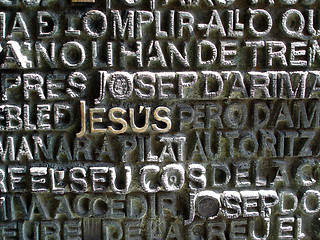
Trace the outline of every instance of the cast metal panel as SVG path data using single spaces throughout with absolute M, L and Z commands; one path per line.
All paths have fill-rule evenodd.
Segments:
M 320 27 L 319 2 L 312 0 L 227 0 L 80 0 L 0 0 L 0 239 L 258 239 L 320 239 L 319 139 L 320 113 L 319 93 L 320 89 L 320 49 L 319 45 Z

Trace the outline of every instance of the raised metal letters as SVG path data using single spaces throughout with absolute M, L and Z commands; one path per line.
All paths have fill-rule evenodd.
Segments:
M 320 116 L 320 46 L 319 3 L 315 1 L 297 0 L 228 0 L 41 0 L 0 0 L 0 239 L 100 239 L 107 240 L 130 239 L 240 239 L 268 240 L 279 239 L 320 239 L 319 138 Z

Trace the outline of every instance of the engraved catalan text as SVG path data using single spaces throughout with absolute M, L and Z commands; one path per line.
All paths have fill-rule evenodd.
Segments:
M 210 239 L 231 240 L 320 239 L 320 39 L 320 2 L 312 0 L 79 0 L 0 0 L 0 240 L 92 239 L 103 240 L 138 239 Z

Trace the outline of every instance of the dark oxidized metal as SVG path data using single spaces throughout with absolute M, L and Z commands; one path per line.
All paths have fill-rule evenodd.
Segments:
M 114 240 L 123 239 L 251 239 L 255 240 L 294 239 L 320 239 L 320 177 L 319 173 L 320 89 L 320 19 L 319 2 L 313 0 L 39 0 L 0 0 L 0 240 L 17 239 L 92 239 Z
M 213 217 L 217 216 L 217 215 L 219 211 L 220 205 L 218 201 L 212 198 L 207 198 L 208 197 L 204 198 L 203 197 L 200 201 L 199 199 L 198 208 L 198 213 L 202 216 L 206 218 Z

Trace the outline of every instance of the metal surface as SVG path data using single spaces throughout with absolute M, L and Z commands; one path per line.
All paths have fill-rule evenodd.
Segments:
M 315 1 L 284 0 L 280 1 L 262 0 L 108 0 L 104 1 L 24 0 L 0 0 L 0 229 L 0 239 L 256 239 L 320 239 L 319 139 L 320 111 L 319 93 L 320 89 L 319 3 Z

